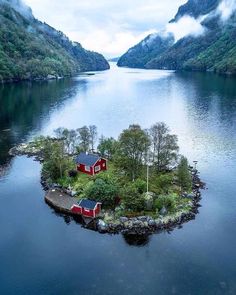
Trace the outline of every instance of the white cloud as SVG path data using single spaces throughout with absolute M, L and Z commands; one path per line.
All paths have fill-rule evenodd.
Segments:
M 142 39 L 148 34 L 163 28 L 169 20 L 173 18 L 180 5 L 184 4 L 187 0 L 119 0 L 69 0 L 65 1 L 53 0 L 24 0 L 32 9 L 34 14 L 37 18 L 62 31 L 74 41 L 80 42 L 85 48 L 98 51 L 104 54 L 108 57 L 122 54 Z
M 196 37 L 201 35 L 204 33 L 205 29 L 201 24 L 201 23 L 203 19 L 201 18 L 196 19 L 192 17 L 188 16 L 184 16 L 176 23 L 171 23 L 167 24 L 166 29 L 167 32 L 173 34 L 175 38 L 175 41 L 177 41 L 186 36 L 190 36 L 189 35 Z
M 235 10 L 236 10 L 236 1 L 234 0 L 222 0 L 217 9 L 217 12 L 220 14 L 223 21 L 227 21 Z

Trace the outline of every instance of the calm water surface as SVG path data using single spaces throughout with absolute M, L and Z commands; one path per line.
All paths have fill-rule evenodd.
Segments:
M 151 71 L 127 69 L 119 69 L 112 65 L 112 70 L 90 76 L 82 75 L 74 79 L 39 83 L 28 83 L 0 86 L 0 258 L 0 294 L 7 295 L 90 294 L 236 294 L 236 121 L 236 79 L 221 77 L 209 74 L 176 73 L 164 71 Z M 83 229 L 79 224 L 65 217 L 57 215 L 44 201 L 44 193 L 40 184 L 40 165 L 31 159 L 24 157 L 10 158 L 7 153 L 9 148 L 38 134 L 51 134 L 56 127 L 78 128 L 86 124 L 97 124 L 99 133 L 108 136 L 116 136 L 131 123 L 139 123 L 145 128 L 158 121 L 165 121 L 179 138 L 180 151 L 188 156 L 190 161 L 197 160 L 202 179 L 206 182 L 208 189 L 203 192 L 200 211 L 196 219 L 175 230 L 171 234 L 165 233 L 158 234 L 135 241 L 121 235 L 110 236 Z

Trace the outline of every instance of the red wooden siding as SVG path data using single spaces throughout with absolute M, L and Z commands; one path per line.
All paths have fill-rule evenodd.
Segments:
M 82 208 L 80 206 L 74 205 L 73 205 L 71 209 L 72 213 L 78 214 L 82 214 Z
M 89 167 L 89 170 L 88 172 L 86 168 L 87 167 L 89 166 L 87 166 L 83 164 L 78 164 L 77 166 L 77 170 L 90 175 L 93 175 L 93 167 Z
M 102 159 L 98 160 L 94 166 L 94 174 L 96 174 L 100 172 L 101 171 L 106 171 L 107 169 L 107 161 L 105 159 L 101 158 Z
M 95 217 L 94 212 L 94 210 L 90 209 L 88 209 L 82 208 L 82 215 L 88 217 Z
M 102 171 L 106 171 L 107 169 L 107 161 L 105 159 L 101 158 L 101 159 L 97 161 L 95 165 L 90 167 L 83 164 L 77 164 L 77 170 L 84 173 L 91 175 L 97 174 Z M 90 169 L 85 169 L 88 168 Z
M 101 209 L 101 204 L 97 204 L 95 208 L 93 209 L 88 209 L 81 207 L 78 205 L 73 205 L 71 208 L 71 212 L 75 214 L 80 214 L 86 217 L 92 217 L 92 218 L 97 216 L 100 213 Z

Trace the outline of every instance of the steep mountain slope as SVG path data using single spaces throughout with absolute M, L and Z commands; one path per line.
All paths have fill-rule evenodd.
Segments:
M 187 15 L 196 18 L 200 16 L 201 15 L 205 15 L 216 9 L 220 3 L 221 0 L 203 0 L 205 1 L 199 0 L 189 0 L 187 3 L 179 7 L 178 11 L 176 15 L 173 20 L 169 21 L 172 22 L 176 22 L 185 15 Z
M 236 74 L 236 15 L 235 10 L 227 20 L 223 20 L 218 10 L 218 7 L 221 2 L 220 0 L 208 0 L 204 1 L 196 0 L 189 0 L 186 4 L 180 7 L 174 19 L 169 23 L 175 24 L 185 16 L 197 18 L 198 21 L 202 17 L 201 25 L 204 29 L 204 33 L 197 36 L 187 35 L 170 46 L 165 50 L 154 56 L 149 53 L 145 55 L 146 63 L 140 66 L 144 68 L 181 70 L 212 71 L 220 73 L 227 73 Z M 129 59 L 129 55 L 127 53 L 121 57 L 121 60 L 126 60 L 127 66 L 136 67 L 132 63 L 132 59 Z
M 101 54 L 85 50 L 79 43 L 72 42 L 61 32 L 56 30 L 45 23 L 43 23 L 34 18 L 30 8 L 26 6 L 19 0 L 0 0 L 0 81 L 9 81 L 29 79 L 42 79 L 63 76 L 70 76 L 82 71 L 92 71 L 109 69 L 109 64 Z
M 137 68 L 144 68 L 147 63 L 147 62 L 164 52 L 174 44 L 174 39 L 173 35 L 169 34 L 165 36 L 161 36 L 156 34 L 152 34 L 148 36 L 142 41 L 135 46 L 128 50 L 128 52 L 121 57 L 118 61 L 117 65 L 123 67 L 121 66 L 125 66 Z

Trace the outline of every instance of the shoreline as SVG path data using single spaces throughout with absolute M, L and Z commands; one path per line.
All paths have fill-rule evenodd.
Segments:
M 114 234 L 141 235 L 151 234 L 163 231 L 171 231 L 175 228 L 180 227 L 187 222 L 194 219 L 199 212 L 198 209 L 200 206 L 201 194 L 200 190 L 203 189 L 205 184 L 200 179 L 198 170 L 192 169 L 193 194 L 191 198 L 186 196 L 189 200 L 190 210 L 180 210 L 174 214 L 165 214 L 155 218 L 148 215 L 142 215 L 134 217 L 129 217 L 123 216 L 114 218 L 112 210 L 102 210 L 102 215 L 90 220 L 91 222 L 82 223 L 83 227 L 91 229 L 100 233 Z M 71 206 L 78 201 L 77 199 L 72 197 L 64 188 L 52 188 L 47 182 L 41 175 L 40 183 L 45 191 L 45 202 L 56 211 L 69 216 L 78 217 L 82 217 L 82 215 L 75 214 L 70 211 Z M 21 145 L 11 148 L 9 152 L 10 156 L 18 156 L 23 155 L 34 158 L 35 161 L 42 163 L 43 161 L 42 152 L 38 150 L 27 150 L 27 144 L 21 144 Z
M 180 211 L 173 215 L 167 215 L 160 218 L 155 219 L 148 215 L 142 215 L 135 217 L 128 218 L 124 216 L 110 222 L 106 222 L 103 220 L 108 211 L 103 211 L 102 215 L 90 220 L 88 223 L 83 225 L 85 228 L 89 228 L 100 233 L 114 234 L 141 235 L 151 234 L 163 231 L 171 231 L 177 227 L 181 228 L 183 224 L 191 220 L 194 220 L 198 212 L 198 208 L 202 206 L 199 203 L 201 199 L 201 195 L 199 191 L 192 201 L 192 206 L 189 212 Z M 74 198 L 62 191 L 57 189 L 49 189 L 46 193 L 45 198 L 45 202 L 52 208 L 57 212 L 58 212 L 75 217 L 81 217 L 83 220 L 83 216 L 76 214 L 72 213 L 69 208 L 77 199 Z

